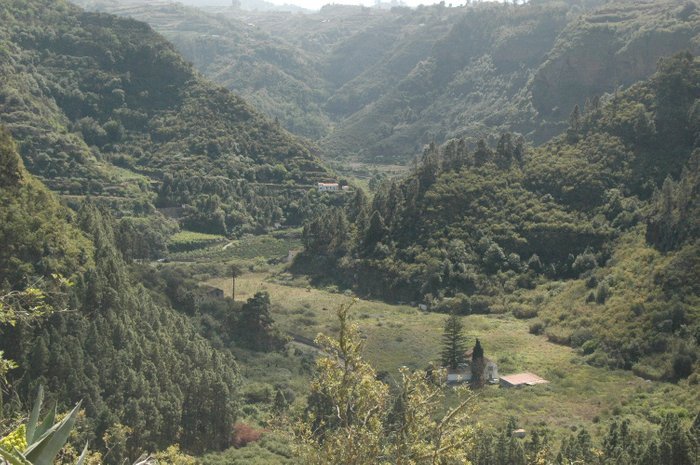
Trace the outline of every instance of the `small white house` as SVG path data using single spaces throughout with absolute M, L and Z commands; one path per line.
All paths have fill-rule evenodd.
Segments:
M 339 191 L 340 187 L 338 183 L 327 183 L 319 182 L 318 185 L 318 192 L 335 191 Z
M 467 362 L 462 364 L 455 370 L 448 370 L 447 377 L 447 383 L 452 384 L 470 382 L 472 378 L 472 349 L 466 353 Z M 488 358 L 484 357 L 485 366 L 484 367 L 484 380 L 487 382 L 497 382 L 499 378 L 497 363 Z

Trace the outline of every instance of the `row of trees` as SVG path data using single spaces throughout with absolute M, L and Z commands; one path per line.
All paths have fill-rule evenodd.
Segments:
M 611 422 L 605 434 L 600 441 L 594 440 L 586 428 L 582 428 L 566 437 L 557 445 L 546 426 L 539 426 L 528 432 L 528 439 L 522 440 L 515 437 L 513 433 L 518 427 L 515 420 L 511 419 L 500 428 L 493 430 L 485 429 L 477 432 L 470 459 L 473 465 L 567 465 L 579 463 L 589 465 L 650 465 L 654 464 L 677 465 L 696 465 L 700 459 L 700 413 L 690 422 L 672 413 L 664 418 L 656 431 L 649 433 L 634 430 L 629 420 L 615 420 Z

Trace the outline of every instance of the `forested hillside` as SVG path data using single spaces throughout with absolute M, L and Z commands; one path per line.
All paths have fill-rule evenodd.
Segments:
M 647 2 L 625 1 L 534 1 L 519 5 L 496 2 L 475 2 L 465 7 L 431 6 L 412 9 L 398 7 L 388 10 L 328 5 L 316 14 L 259 13 L 221 7 L 215 17 L 173 5 L 139 6 L 137 2 L 114 0 L 85 0 L 84 5 L 146 20 L 175 43 L 178 49 L 206 75 L 249 98 L 290 130 L 317 140 L 331 159 L 357 158 L 365 162 L 382 163 L 408 162 L 430 142 L 442 143 L 457 136 L 488 137 L 498 132 L 514 131 L 539 144 L 564 131 L 572 108 L 651 76 L 659 58 L 687 49 L 697 54 L 700 16 L 697 3 L 662 0 Z
M 40 385 L 62 413 L 81 399 L 75 426 L 57 465 L 77 462 L 80 447 L 89 441 L 87 464 L 124 465 L 149 452 L 148 464 L 268 464 L 473 463 L 477 465 L 522 465 L 574 463 L 695 465 L 700 449 L 697 387 L 700 382 L 700 84 L 700 8 L 694 1 L 542 0 L 385 8 L 331 5 L 314 14 L 262 13 L 222 7 L 213 15 L 176 4 L 135 0 L 80 0 L 87 6 L 149 21 L 84 11 L 65 0 L 2 0 L 0 8 L 0 460 L 29 450 L 39 412 L 25 413 Z M 325 167 L 320 154 L 349 172 L 376 164 L 403 163 L 401 177 L 373 176 L 369 193 Z M 440 363 L 461 370 L 470 358 L 470 387 L 449 385 Z M 537 376 L 544 383 L 510 390 L 506 374 Z M 501 380 L 484 378 L 485 359 L 500 371 Z M 43 428 L 67 418 L 49 413 Z M 322 193 L 317 181 L 339 182 Z
M 424 301 L 435 308 L 470 313 L 511 311 L 525 317 L 534 317 L 542 307 L 545 318 L 536 331 L 551 327 L 551 339 L 601 351 L 597 361 L 627 368 L 646 357 L 668 350 L 683 354 L 684 363 L 672 369 L 653 370 L 653 377 L 677 378 L 690 375 L 697 354 L 698 320 L 698 202 L 698 108 L 700 100 L 700 62 L 688 53 L 664 59 L 653 78 L 596 103 L 582 114 L 576 107 L 567 133 L 536 149 L 506 132 L 493 149 L 481 140 L 472 151 L 464 140 L 453 140 L 441 147 L 430 145 L 418 167 L 406 178 L 385 183 L 370 202 L 359 191 L 347 209 L 322 214 L 305 226 L 306 252 L 297 259 L 298 270 L 336 270 L 334 278 L 361 291 L 392 299 Z M 566 299 L 554 296 L 570 285 L 579 293 Z M 559 289 L 550 282 L 571 279 Z M 646 256 L 647 268 L 637 262 Z
M 66 2 L 35 1 L 1 3 L 0 14 L 3 19 L 0 35 L 0 120 L 14 135 L 27 168 L 53 190 L 76 202 L 88 194 L 126 214 L 146 215 L 156 207 L 177 207 L 183 224 L 194 230 L 223 234 L 259 229 L 278 223 L 299 222 L 298 201 L 316 181 L 330 179 L 328 172 L 306 146 L 254 110 L 240 98 L 202 80 L 165 40 L 144 24 L 103 14 L 86 13 Z
M 197 9 L 170 2 L 123 2 L 98 0 L 75 2 L 90 9 L 128 16 L 148 23 L 170 40 L 183 55 L 204 75 L 243 96 L 252 105 L 272 118 L 277 118 L 284 127 L 297 134 L 313 139 L 319 139 L 328 133 L 330 122 L 321 107 L 328 96 L 327 85 L 321 75 L 315 58 L 306 52 L 270 35 L 254 25 L 237 18 L 220 15 L 208 15 Z
M 189 320 L 166 306 L 154 302 L 144 288 L 133 280 L 115 244 L 114 221 L 110 214 L 87 201 L 76 214 L 62 206 L 51 192 L 25 171 L 10 135 L 4 129 L 0 135 L 0 198 L 3 206 L 0 236 L 3 246 L 0 256 L 0 297 L 30 287 L 46 290 L 47 300 L 43 302 L 57 310 L 33 325 L 20 322 L 18 327 L 3 326 L 0 347 L 6 357 L 18 363 L 20 367 L 10 372 L 16 396 L 3 404 L 2 418 L 9 418 L 42 384 L 62 408 L 82 399 L 87 418 L 81 430 L 81 439 L 91 441 L 94 450 L 111 451 L 104 458 L 105 462 L 117 464 L 136 457 L 144 450 L 159 450 L 177 442 L 187 450 L 196 452 L 227 447 L 238 409 L 238 377 L 236 363 L 228 353 L 215 351 L 197 332 Z M 69 279 L 73 286 L 57 288 L 51 285 L 58 272 Z

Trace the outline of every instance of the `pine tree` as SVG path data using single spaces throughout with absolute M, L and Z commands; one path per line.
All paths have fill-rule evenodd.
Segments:
M 276 395 L 274 401 L 273 408 L 275 412 L 280 413 L 284 412 L 289 408 L 289 403 L 284 394 L 282 389 L 277 389 Z
M 366 232 L 364 240 L 364 248 L 367 253 L 371 253 L 378 242 L 380 242 L 388 232 L 383 217 L 379 212 L 375 210 L 372 215 L 369 222 L 369 226 Z
M 640 465 L 656 465 L 660 463 L 659 458 L 659 449 L 657 441 L 654 440 L 649 443 L 641 457 L 640 461 Z
M 248 346 L 255 350 L 271 350 L 282 344 L 282 339 L 274 325 L 270 312 L 271 303 L 268 292 L 258 292 L 243 305 L 238 324 L 239 335 Z
M 578 142 L 581 125 L 581 113 L 578 105 L 575 105 L 569 117 L 569 127 L 567 131 L 567 139 L 571 144 Z
M 496 162 L 500 169 L 506 169 L 510 166 L 512 162 L 514 157 L 515 147 L 513 143 L 513 136 L 509 133 L 505 133 L 501 135 L 501 136 L 497 144 L 496 153 Z
M 349 205 L 348 206 L 348 211 L 347 216 L 349 221 L 355 222 L 361 214 L 367 215 L 367 211 L 369 208 L 369 201 L 363 189 L 357 188 Z
M 481 138 L 477 143 L 477 147 L 474 153 L 474 164 L 477 166 L 481 166 L 492 159 L 493 157 L 491 152 L 487 146 L 485 141 Z
M 458 368 L 459 364 L 466 362 L 466 358 L 465 354 L 467 345 L 466 337 L 463 333 L 463 325 L 460 317 L 452 312 L 447 318 L 445 322 L 443 335 L 442 363 L 445 367 L 453 370 Z
M 660 432 L 660 459 L 662 463 L 667 463 L 675 465 L 692 465 L 692 446 L 687 435 L 683 429 L 680 418 L 674 414 L 668 414 L 664 419 L 661 425 Z

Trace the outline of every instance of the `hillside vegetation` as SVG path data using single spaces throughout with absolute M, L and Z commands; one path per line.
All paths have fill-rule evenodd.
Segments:
M 398 7 L 387 10 L 329 5 L 317 13 L 304 15 L 278 12 L 259 13 L 220 7 L 215 17 L 171 4 L 144 5 L 118 0 L 84 0 L 83 5 L 145 20 L 165 34 L 196 67 L 208 76 L 245 96 L 291 131 L 317 140 L 330 160 L 353 158 L 372 163 L 408 162 L 430 142 L 441 144 L 454 137 L 487 138 L 498 132 L 514 131 L 539 144 L 564 131 L 572 108 L 651 76 L 659 58 L 684 50 L 699 52 L 700 11 L 694 1 L 532 1 L 522 5 L 481 2 L 462 7 L 431 6 L 412 9 Z
M 240 98 L 201 79 L 170 45 L 145 24 L 104 14 L 87 13 L 63 1 L 36 1 L 28 2 L 4 2 L 0 7 L 3 23 L 0 34 L 0 120 L 16 138 L 27 169 L 53 189 L 75 202 L 88 195 L 126 215 L 150 215 L 156 207 L 176 207 L 184 225 L 197 231 L 223 234 L 261 229 L 277 223 L 299 222 L 298 201 L 314 182 L 333 178 L 306 146 L 254 110 Z
M 470 2 L 464 7 L 377 8 L 329 6 L 316 14 L 258 13 L 223 7 L 213 16 L 175 4 L 94 0 L 89 6 L 146 19 L 174 40 L 175 46 L 138 20 L 82 10 L 63 0 L 8 0 L 0 5 L 0 457 L 20 456 L 55 418 L 36 430 L 37 411 L 25 422 L 29 401 L 42 385 L 60 412 L 82 399 L 46 450 L 69 440 L 59 463 L 75 463 L 78 445 L 90 444 L 89 464 L 123 465 L 151 452 L 153 464 L 310 463 L 472 463 L 476 465 L 593 464 L 694 465 L 699 449 L 700 297 L 700 60 L 691 53 L 699 47 L 700 11 L 695 3 L 592 1 Z M 444 385 L 445 374 L 435 366 L 449 336 L 444 314 L 449 313 L 462 348 L 474 342 L 506 374 L 532 370 L 549 383 L 515 390 L 473 382 L 478 395 L 461 403 L 457 390 Z M 320 160 L 316 143 L 349 170 L 372 163 L 405 162 L 422 152 L 415 164 L 381 166 L 404 174 L 391 180 L 378 172 L 369 182 L 371 197 L 357 186 L 321 193 L 314 183 L 339 179 Z M 207 82 L 194 66 L 261 106 L 264 116 L 230 90 Z M 527 427 L 527 439 L 519 440 L 512 430 Z M 287 133 L 283 126 L 316 141 L 310 142 Z
M 220 449 L 230 445 L 230 432 L 237 415 L 237 366 L 230 354 L 212 349 L 187 319 L 168 306 L 155 303 L 144 288 L 133 280 L 115 244 L 114 221 L 110 215 L 88 202 L 75 214 L 60 204 L 54 195 L 25 170 L 10 136 L 4 129 L 0 135 L 0 198 L 3 202 L 0 236 L 3 246 L 0 256 L 0 297 L 32 286 L 49 290 L 46 303 L 59 310 L 38 322 L 8 327 L 3 320 L 0 350 L 21 367 L 10 372 L 16 397 L 3 406 L 0 417 L 9 419 L 41 384 L 47 388 L 50 397 L 63 407 L 82 400 L 86 417 L 79 440 L 90 440 L 93 450 L 111 451 L 104 456 L 105 463 L 116 464 L 139 455 L 140 451 L 164 449 L 176 441 L 189 451 Z M 62 290 L 50 289 L 52 277 L 58 272 L 70 279 L 72 286 Z
M 544 321 L 553 340 L 585 347 L 599 362 L 629 368 L 650 356 L 658 365 L 652 377 L 676 378 L 690 376 L 698 359 L 698 290 L 695 283 L 698 272 L 698 138 L 700 127 L 695 114 L 700 101 L 700 62 L 687 53 L 663 60 L 655 77 L 597 104 L 581 115 L 576 108 L 566 134 L 540 147 L 530 148 L 509 133 L 503 134 L 494 150 L 481 141 L 472 152 L 464 140 L 452 140 L 442 147 L 429 146 L 420 165 L 406 178 L 385 183 L 370 202 L 359 190 L 346 209 L 323 213 L 304 227 L 305 251 L 294 264 L 301 271 L 324 270 L 319 279 L 335 279 L 357 291 L 390 299 L 422 301 L 438 310 L 474 313 L 511 311 L 523 317 L 535 317 L 541 307 L 546 308 Z M 571 291 L 563 297 L 551 281 L 567 280 Z M 655 357 L 675 357 L 674 368 Z M 555 328 L 567 328 L 558 337 Z

